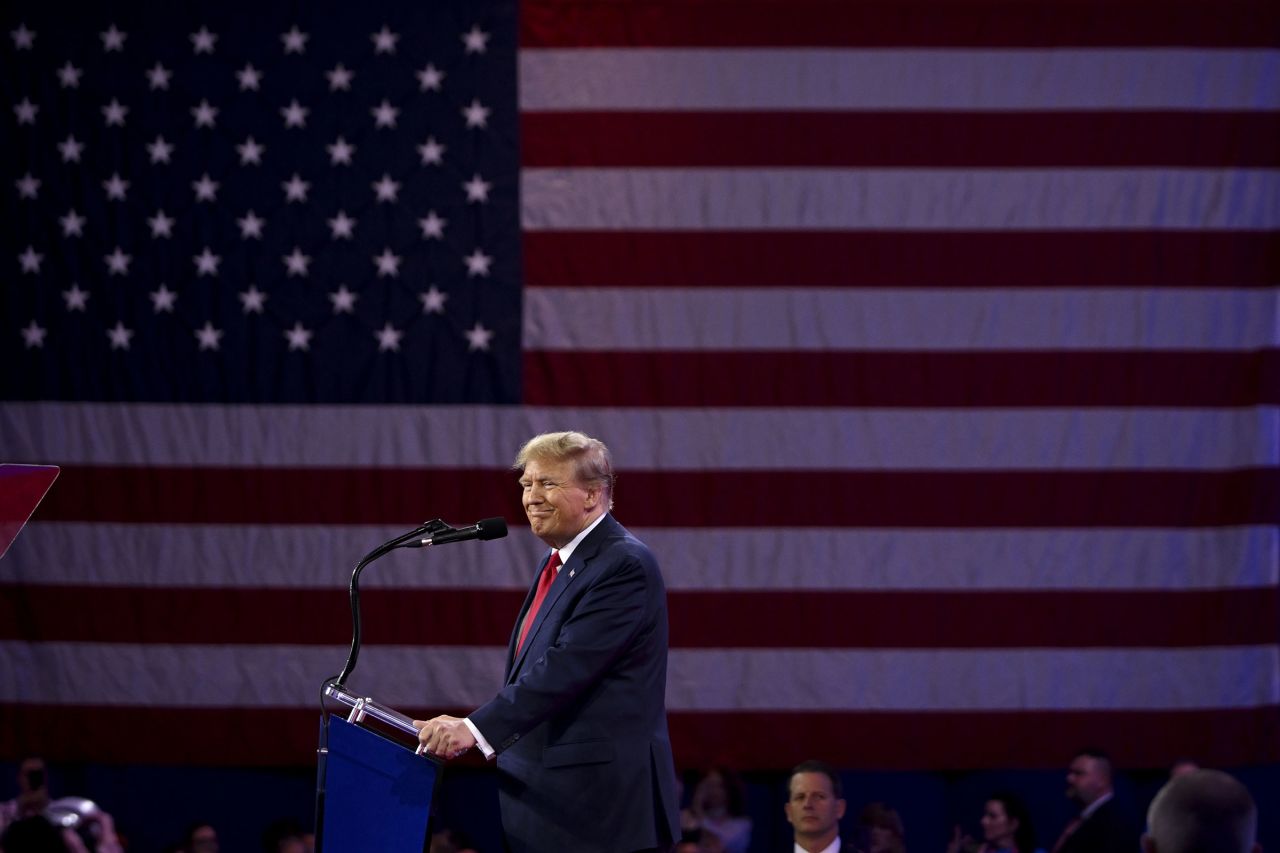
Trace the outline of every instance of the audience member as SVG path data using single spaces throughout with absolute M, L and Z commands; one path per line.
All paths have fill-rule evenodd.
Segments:
M 188 829 L 181 849 L 186 853 L 219 853 L 219 842 L 215 828 L 207 822 L 198 822 L 191 825 Z
M 284 818 L 272 822 L 263 833 L 262 840 L 263 853 L 307 853 L 306 834 L 298 822 L 292 819 Z
M 1177 759 L 1172 765 L 1170 771 L 1170 779 L 1199 770 L 1201 766 L 1194 760 L 1186 757 Z
M 681 815 L 681 829 L 700 828 L 707 830 L 719 838 L 726 853 L 745 853 L 749 845 L 752 829 L 752 821 L 746 814 L 746 802 L 745 787 L 738 775 L 728 768 L 716 767 L 707 772 L 695 787 L 689 808 Z
M 0 834 L 0 850 L 4 853 L 72 853 L 72 849 L 66 844 L 63 831 L 41 815 L 21 817 L 10 823 Z
M 947 849 L 949 853 L 1044 853 L 1036 845 L 1036 837 L 1028 808 L 1020 798 L 1010 793 L 998 793 L 991 796 L 986 802 L 981 820 L 983 842 L 979 844 L 969 836 L 962 837 L 960 826 L 955 827 L 953 838 Z
M 1260 853 L 1261 848 L 1256 842 L 1257 807 L 1247 789 L 1233 777 L 1221 771 L 1200 769 L 1177 775 L 1159 791 L 1148 810 L 1148 831 L 1141 841 L 1145 853 Z
M 1079 814 L 1067 824 L 1053 849 L 1053 853 L 1132 853 L 1137 847 L 1139 834 L 1122 815 L 1114 801 L 1111 761 L 1105 752 L 1095 749 L 1084 749 L 1077 753 L 1068 768 L 1066 796 L 1081 809 Z
M 41 815 L 48 806 L 51 800 L 48 787 L 46 768 L 42 758 L 32 756 L 24 759 L 20 762 L 17 775 L 18 796 L 13 799 L 0 803 L 0 833 L 9 824 L 23 818 Z
M 866 853 L 905 853 L 905 829 L 901 818 L 896 811 L 883 803 L 877 802 L 866 805 L 859 816 L 858 822 L 861 849 Z
M 854 847 L 842 844 L 839 834 L 839 820 L 843 818 L 846 810 L 842 784 L 837 770 L 822 761 L 808 760 L 796 766 L 791 772 L 788 782 L 788 799 L 784 809 L 788 821 L 793 827 L 794 853 L 853 853 Z

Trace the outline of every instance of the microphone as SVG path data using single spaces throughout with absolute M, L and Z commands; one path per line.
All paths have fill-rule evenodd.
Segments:
M 481 520 L 474 524 L 466 527 L 438 532 L 413 544 L 419 547 L 444 544 L 475 539 L 485 541 L 505 537 L 509 532 L 504 518 L 496 517 Z

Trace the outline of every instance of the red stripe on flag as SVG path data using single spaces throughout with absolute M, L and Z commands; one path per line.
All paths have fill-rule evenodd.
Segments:
M 1273 735 L 1280 726 L 1280 707 L 1262 707 L 1204 711 L 903 713 L 671 712 L 668 717 L 677 764 L 682 767 L 727 764 L 755 769 L 787 769 L 804 757 L 818 755 L 838 765 L 867 769 L 1010 768 L 1059 767 L 1079 743 L 1105 743 L 1120 767 L 1165 767 L 1176 755 L 1193 755 L 1211 765 L 1241 765 L 1280 760 L 1280 742 Z M 314 766 L 318 726 L 317 709 L 243 708 L 192 709 L 167 707 L 9 705 L 0 710 L 0 756 L 42 755 L 48 760 L 234 766 Z M 466 714 L 471 708 L 401 708 L 420 720 L 441 713 Z
M 524 358 L 525 402 L 533 406 L 756 407 L 1095 407 L 1118 406 L 1169 407 L 1237 407 L 1280 403 L 1280 349 L 1251 352 L 1116 351 L 840 352 L 667 351 L 648 352 L 525 351 Z
M 1274 287 L 1280 280 L 1280 240 L 1274 232 L 1102 232 L 647 232 L 537 231 L 524 234 L 523 259 L 526 286 L 589 287 L 893 287 L 897 288 Z
M 1162 112 L 1045 113 L 819 112 L 609 112 L 581 113 L 524 113 L 521 117 L 521 154 L 524 167 L 749 167 L 976 167 L 1101 166 L 1274 167 L 1280 164 L 1280 113 Z
M 521 48 L 586 47 L 912 47 L 981 47 L 1150 46 L 1173 45 L 1192 47 L 1280 45 L 1280 9 L 1273 3 L 1244 0 L 1221 3 L 1104 2 L 1100 0 L 1054 0 L 1043 2 L 925 0 L 891 3 L 851 3 L 838 0 L 716 2 L 680 0 L 635 0 L 631 2 L 585 3 L 578 0 L 529 0 L 521 4 L 520 39 Z
M 979 471 L 620 471 L 619 481 L 620 518 L 635 527 L 1163 527 L 1271 524 L 1280 516 L 1280 478 L 1275 467 L 1232 470 Z M 62 482 L 37 513 L 40 520 L 157 523 L 360 524 L 401 522 L 408 528 L 431 514 L 466 520 L 503 513 L 513 524 L 523 516 L 512 474 L 506 470 L 137 468 L 65 467 Z
M 1015 648 L 1196 647 L 1269 644 L 1276 641 L 1275 613 L 1280 606 L 1280 589 L 1141 591 L 1027 591 L 867 592 L 832 591 L 668 592 L 672 648 Z M 350 641 L 348 598 L 342 589 L 321 590 L 12 586 L 0 588 L 0 638 L 44 642 L 343 645 Z M 524 596 L 524 590 L 367 590 L 361 595 L 363 640 L 366 645 L 504 646 Z M 1160 614 L 1148 622 L 1134 620 L 1134 613 Z

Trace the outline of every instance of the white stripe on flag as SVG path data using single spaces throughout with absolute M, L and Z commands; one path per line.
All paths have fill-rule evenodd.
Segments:
M 1278 650 L 1274 645 L 1184 649 L 816 650 L 672 650 L 666 691 L 668 710 L 943 711 L 1193 709 L 1256 707 L 1280 702 Z M 0 702 L 198 707 L 306 707 L 316 703 L 321 680 L 340 669 L 348 651 L 343 647 L 155 645 L 1 642 L 0 658 L 16 664 L 0 675 Z M 366 649 L 350 685 L 361 693 L 398 707 L 474 707 L 492 697 L 500 687 L 504 650 L 497 647 L 425 647 L 379 646 Z
M 525 230 L 1005 230 L 1194 229 L 1270 230 L 1280 228 L 1280 171 L 1257 169 L 1100 168 L 1092 169 L 760 169 L 700 168 L 676 169 L 537 168 L 521 170 L 521 220 Z
M 455 407 L 253 406 L 16 402 L 0 407 L 0 443 L 10 461 L 97 465 L 413 468 L 506 468 L 523 442 L 539 432 L 572 428 L 603 437 L 614 450 L 619 470 L 871 470 L 1214 469 L 1274 465 L 1280 462 L 1280 406 L 1204 409 L 732 409 Z
M 761 288 L 539 288 L 525 289 L 524 342 L 527 348 L 539 350 L 871 350 L 882 351 L 977 350 L 1126 350 L 1130 349 L 1251 350 L 1274 345 L 1280 306 L 1280 289 L 1106 289 L 984 290 Z
M 780 49 L 524 49 L 519 55 L 519 102 L 521 111 L 576 110 L 932 110 L 936 111 L 1079 110 L 1280 110 L 1280 51 L 1268 49 L 1057 49 L 862 49 L 840 50 Z
M 669 590 L 1027 591 L 1078 590 L 1199 590 L 1272 587 L 1280 580 L 1280 527 L 1256 526 L 1200 529 L 1053 529 L 1049 530 L 961 529 L 750 529 L 632 528 L 656 553 Z M 380 526 L 153 525 L 32 522 L 0 564 L 0 584 L 154 587 L 345 589 L 351 567 L 360 556 L 404 529 Z M 446 553 L 400 552 L 387 557 L 362 575 L 365 589 L 527 589 L 541 545 L 519 529 L 507 538 Z

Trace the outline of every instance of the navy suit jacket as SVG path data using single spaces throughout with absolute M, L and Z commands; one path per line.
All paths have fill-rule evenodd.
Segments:
M 1063 844 L 1060 853 L 1131 853 L 1139 849 L 1140 834 L 1135 825 L 1128 821 L 1113 799 L 1103 804 L 1070 835 Z
M 514 651 L 519 626 L 532 601 L 536 579 L 525 600 L 508 646 L 505 686 L 495 698 L 468 716 L 497 753 L 500 804 L 504 833 L 512 853 L 528 851 L 629 851 L 666 846 L 679 836 L 674 766 L 665 713 L 668 631 L 665 589 L 657 563 L 649 549 L 608 515 L 579 544 L 561 568 L 533 622 L 519 656 Z

